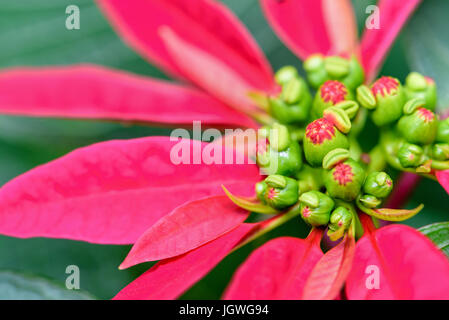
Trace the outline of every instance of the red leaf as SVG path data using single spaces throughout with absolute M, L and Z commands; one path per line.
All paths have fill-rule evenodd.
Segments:
M 271 69 L 263 53 L 241 22 L 234 16 L 232 12 L 219 2 L 214 0 L 155 0 L 151 1 L 143 0 L 124 1 L 120 0 L 96 0 L 100 6 L 127 42 L 144 56 L 173 74 L 189 78 L 173 59 L 172 55 L 168 51 L 159 33 L 162 26 L 168 27 L 184 41 L 216 58 L 257 88 L 264 89 L 272 85 L 272 74 Z
M 326 29 L 329 35 L 331 45 L 330 54 L 338 54 L 347 56 L 351 56 L 353 54 L 358 54 L 357 50 L 358 44 L 358 34 L 355 14 L 350 0 L 341 0 L 337 1 L 333 0 L 322 0 L 323 13 Z
M 347 235 L 337 246 L 326 252 L 322 258 L 318 261 L 306 282 L 302 298 L 306 300 L 328 300 L 335 299 L 338 295 L 347 277 L 350 270 L 354 255 L 355 241 L 353 237 Z
M 185 41 L 172 30 L 167 27 L 161 27 L 160 34 L 166 45 L 169 52 L 179 67 L 188 77 L 191 81 L 226 103 L 248 113 L 250 113 L 257 110 L 249 98 L 248 93 L 254 89 L 251 84 L 239 75 L 235 70 L 231 69 L 224 63 L 220 60 L 206 52 Z M 264 90 L 271 90 L 271 87 L 265 87 Z
M 363 62 L 367 76 L 366 77 L 369 81 L 373 80 L 377 74 L 385 57 L 400 31 L 405 24 L 407 20 L 422 0 L 405 0 L 401 1 L 383 0 L 379 0 L 378 4 L 380 17 L 379 21 L 380 25 L 379 28 L 365 29 L 361 43 L 361 52 Z
M 351 4 L 347 1 L 319 1 L 297 0 L 286 0 L 282 1 L 272 0 L 261 0 L 261 4 L 264 12 L 268 20 L 275 31 L 291 50 L 304 60 L 311 54 L 320 53 L 325 54 L 352 53 L 355 48 L 356 42 L 356 28 L 354 15 Z M 334 10 L 338 10 L 337 14 Z
M 132 243 L 146 230 L 160 218 L 185 202 L 213 195 L 222 194 L 221 184 L 230 185 L 234 192 L 249 195 L 253 193 L 254 184 L 259 178 L 257 165 L 174 164 L 170 157 L 173 146 L 192 148 L 199 155 L 206 145 L 188 140 L 170 141 L 168 137 L 152 137 L 125 141 L 110 141 L 79 149 L 57 160 L 36 168 L 4 185 L 0 190 L 0 234 L 24 238 L 38 236 L 56 238 L 65 238 L 100 243 L 125 244 Z M 193 163 L 191 155 L 186 158 Z
M 392 225 L 367 232 L 357 243 L 353 266 L 346 284 L 346 295 L 350 299 L 449 299 L 449 261 L 426 237 L 410 227 L 402 225 Z M 378 288 L 374 287 L 376 274 L 379 276 Z
M 245 262 L 239 268 L 233 278 L 224 296 L 225 299 L 252 299 L 250 300 L 267 299 L 271 300 L 280 299 L 298 299 L 301 297 L 305 282 L 316 263 L 323 255 L 319 246 L 322 232 L 317 230 L 312 236 L 312 239 L 306 240 L 288 237 L 277 238 L 268 242 L 253 252 Z
M 180 256 L 160 261 L 146 272 L 139 277 L 124 288 L 115 296 L 114 300 L 175 299 L 214 268 L 233 248 L 253 231 L 259 227 L 259 224 L 247 224 L 245 223 L 222 236 L 200 247 Z
M 249 212 L 236 206 L 225 196 L 216 196 L 190 202 L 179 207 L 174 210 L 169 214 L 163 217 L 147 230 L 136 242 L 120 267 L 122 269 L 144 262 L 160 260 L 170 258 L 179 255 L 196 248 L 210 241 L 235 228 L 239 225 L 249 216 Z
M 441 185 L 447 192 L 449 195 L 449 170 L 444 170 L 446 171 L 436 171 L 436 176 L 438 180 L 438 181 Z
M 81 65 L 68 67 L 26 68 L 12 69 L 0 73 L 0 112 L 10 114 L 46 117 L 98 118 L 105 119 L 132 120 L 174 124 L 179 123 L 189 124 L 196 120 L 200 120 L 207 124 L 229 124 L 237 126 L 243 126 L 256 127 L 251 119 L 214 99 L 195 89 L 125 73 L 96 66 Z

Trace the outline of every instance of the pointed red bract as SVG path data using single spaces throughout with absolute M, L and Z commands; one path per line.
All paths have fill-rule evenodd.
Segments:
M 385 57 L 394 41 L 407 20 L 422 0 L 405 0 L 401 1 L 387 0 L 380 0 L 377 4 L 379 8 L 379 28 L 365 29 L 361 42 L 361 51 L 362 59 L 368 81 L 372 81 L 377 75 Z
M 313 239 L 306 240 L 288 237 L 277 238 L 268 242 L 253 252 L 249 257 L 239 268 L 233 278 L 224 296 L 225 299 L 249 299 L 253 300 L 264 299 L 272 300 L 283 299 L 300 299 L 306 280 L 316 263 L 323 254 L 319 246 L 322 231 L 314 231 Z
M 174 31 L 167 27 L 161 27 L 160 34 L 174 60 L 191 81 L 201 87 L 214 96 L 234 107 L 246 112 L 257 111 L 256 107 L 252 104 L 247 94 L 252 91 L 253 87 L 234 70 L 229 68 L 225 63 L 204 51 L 183 40 Z M 272 90 L 267 85 L 264 90 Z
M 119 268 L 123 269 L 143 262 L 160 260 L 170 258 L 179 255 L 196 248 L 206 243 L 235 228 L 239 225 L 249 216 L 249 212 L 240 208 L 235 205 L 225 196 L 215 196 L 186 203 L 175 209 L 169 214 L 163 217 L 146 231 L 135 243 L 125 260 Z
M 0 112 L 8 114 L 47 117 L 83 118 L 145 121 L 149 122 L 173 124 L 189 124 L 193 121 L 201 121 L 205 124 L 227 124 L 237 126 L 255 127 L 254 122 L 248 117 L 221 103 L 217 100 L 195 89 L 130 74 L 97 66 L 80 65 L 67 67 L 25 68 L 10 69 L 0 73 Z
M 259 224 L 247 224 L 245 223 L 222 236 L 206 244 L 183 255 L 161 261 L 124 288 L 115 296 L 115 300 L 175 299 L 214 268 L 232 249 L 255 229 L 259 228 Z
M 257 88 L 261 89 L 272 84 L 272 78 L 271 69 L 263 53 L 249 33 L 229 9 L 219 2 L 214 0 L 154 0 L 150 1 L 144 0 L 123 1 L 119 0 L 98 0 L 97 2 L 104 11 L 114 26 L 123 36 L 127 42 L 143 55 L 171 73 L 182 77 L 189 78 L 173 59 L 160 36 L 161 27 L 168 27 L 185 41 L 219 60 Z
M 293 0 L 278 1 L 276 0 L 261 0 L 261 4 L 264 12 L 268 20 L 273 28 L 279 36 L 294 53 L 304 60 L 311 54 L 318 53 L 327 54 L 331 48 L 330 40 L 324 19 L 321 1 Z
M 449 195 L 449 170 L 444 170 L 446 171 L 437 171 L 436 174 L 438 181 L 441 185 L 446 191 Z
M 392 225 L 376 230 L 369 230 L 357 243 L 353 265 L 346 283 L 346 295 L 350 299 L 449 299 L 449 260 L 425 236 L 410 227 L 402 225 Z
M 223 193 L 221 185 L 229 186 L 236 193 L 249 195 L 253 193 L 253 185 L 259 178 L 259 173 L 256 165 L 219 165 L 193 164 L 192 151 L 199 153 L 207 145 L 189 140 L 172 141 L 167 137 L 152 137 L 125 141 L 110 141 L 79 149 L 61 158 L 34 169 L 12 180 L 0 189 L 0 234 L 18 237 L 38 237 L 65 238 L 100 243 L 123 244 L 133 243 L 146 230 L 160 218 L 185 202 Z M 174 164 L 171 154 L 174 146 L 194 149 L 185 157 L 191 164 Z
M 355 14 L 352 5 L 351 0 L 341 0 L 337 1 L 333 0 L 322 0 L 322 5 L 323 13 L 326 29 L 329 35 L 331 46 L 330 53 L 346 56 L 350 56 L 353 54 L 358 54 L 358 34 Z
M 311 273 L 305 285 L 302 298 L 306 300 L 331 300 L 337 297 L 350 271 L 354 255 L 355 241 L 353 237 L 347 235 L 338 245 L 327 252 L 324 255 L 317 263 Z

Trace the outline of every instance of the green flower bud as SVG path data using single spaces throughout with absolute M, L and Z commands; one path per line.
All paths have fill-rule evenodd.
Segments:
M 290 81 L 290 80 L 295 78 L 298 77 L 298 73 L 296 68 L 292 66 L 284 66 L 276 72 L 275 77 L 276 82 L 281 85 L 283 85 Z
M 349 74 L 350 69 L 350 65 L 349 60 L 346 59 L 339 56 L 330 56 L 325 59 L 324 65 L 325 69 L 328 74 L 332 79 L 336 79 L 344 77 Z
M 297 76 L 284 83 L 283 82 L 282 91 L 279 97 L 269 98 L 269 113 L 281 123 L 290 124 L 296 124 L 301 123 L 308 119 L 312 102 L 312 98 L 306 82 L 301 77 Z
M 338 81 L 334 80 L 328 80 L 322 84 L 316 93 L 313 103 L 312 110 L 312 116 L 314 119 L 322 117 L 324 110 L 346 100 L 353 100 L 353 95 L 344 84 Z
M 325 69 L 324 64 L 324 56 L 320 54 L 315 54 L 310 56 L 305 60 L 303 65 L 304 69 L 307 73 L 307 78 L 311 86 L 315 89 L 319 87 L 323 83 L 327 80 L 329 80 L 329 77 Z
M 354 56 L 349 59 L 338 56 L 333 56 L 325 57 L 319 53 L 311 56 L 304 62 L 304 68 L 307 73 L 308 80 L 312 87 L 316 89 L 328 80 L 338 80 L 345 84 L 351 91 L 364 82 L 364 75 L 363 68 Z
M 299 199 L 300 203 L 300 212 L 303 220 L 313 226 L 320 226 L 327 225 L 329 221 L 331 212 L 334 206 L 334 201 L 328 196 L 318 191 L 309 191 L 301 195 Z
M 364 82 L 365 78 L 364 71 L 362 66 L 358 60 L 354 57 L 353 57 L 349 60 L 350 64 L 349 62 L 350 71 L 347 76 L 340 80 L 349 88 L 349 89 L 354 90 L 360 85 Z
M 345 231 L 346 230 L 347 230 L 351 224 L 353 217 L 352 213 L 346 208 L 342 206 L 338 206 L 332 213 L 330 217 L 329 230 L 333 232 L 334 232 L 343 227 Z
M 335 107 L 344 110 L 350 119 L 354 119 L 357 114 L 358 110 L 359 110 L 359 106 L 357 102 L 352 100 L 346 100 L 348 101 L 343 101 L 336 104 Z
M 371 91 L 376 100 L 376 104 L 374 110 L 371 114 L 373 121 L 377 126 L 381 126 L 392 123 L 399 119 L 402 114 L 402 110 L 405 103 L 405 94 L 399 80 L 391 77 L 381 77 L 371 86 Z M 365 90 L 360 89 L 360 98 L 359 102 L 364 106 L 371 106 L 372 104 L 371 98 L 367 97 Z
M 384 198 L 389 195 L 393 188 L 393 184 L 392 180 L 388 174 L 384 172 L 371 172 L 367 177 L 363 187 L 364 192 L 370 195 L 372 195 L 378 198 Z
M 424 152 L 422 148 L 420 146 L 413 144 L 408 143 L 404 143 L 399 149 L 397 153 L 397 157 L 401 165 L 405 168 L 413 167 L 417 167 L 423 163 L 424 163 L 425 159 Z
M 322 172 L 321 168 L 313 168 L 305 164 L 302 169 L 294 176 L 298 181 L 300 194 L 308 191 L 321 189 L 323 186 Z
M 308 90 L 301 78 L 292 78 L 292 79 L 285 83 L 283 86 L 281 94 L 281 98 L 289 105 L 294 104 L 299 102 L 304 90 Z
M 349 149 L 349 143 L 348 138 L 337 129 L 331 121 L 321 118 L 310 123 L 306 128 L 305 136 L 303 141 L 305 157 L 309 164 L 313 166 L 321 166 L 323 159 L 327 153 L 336 148 Z
M 425 107 L 431 110 L 435 110 L 437 99 L 437 91 L 435 83 L 431 78 L 422 75 L 416 72 L 412 72 L 407 76 L 404 89 L 406 94 L 407 100 L 417 98 L 421 99 L 424 103 Z
M 270 146 L 277 151 L 282 151 L 287 149 L 291 143 L 291 141 L 289 131 L 287 127 L 278 123 L 274 123 L 270 129 L 269 134 L 269 138 Z
M 334 124 L 334 126 L 338 128 L 337 129 L 343 133 L 347 134 L 350 131 L 351 127 L 351 122 L 348 115 L 343 109 L 335 107 L 331 107 L 323 111 L 323 118 L 324 118 Z
M 338 164 L 343 162 L 349 159 L 350 158 L 350 154 L 349 150 L 340 148 L 336 148 L 328 153 L 327 154 L 323 159 L 323 161 L 322 165 L 324 169 L 328 170 L 334 167 Z
M 443 161 L 448 160 L 449 160 L 449 143 L 442 143 L 440 144 L 435 144 L 432 149 L 432 155 L 435 160 Z
M 373 93 L 369 87 L 365 85 L 362 85 L 358 87 L 356 91 L 356 95 L 357 99 L 361 105 L 365 108 L 369 110 L 372 110 L 376 108 L 377 104 L 376 98 L 375 97 Z
M 301 169 L 302 165 L 302 151 L 298 142 L 290 138 L 290 134 L 288 128 L 275 122 L 271 128 L 265 128 L 259 131 L 260 138 L 257 148 L 257 164 L 268 174 L 276 174 L 288 176 L 291 176 Z
M 280 175 L 270 175 L 264 180 L 263 184 L 256 185 L 256 191 L 258 195 L 259 199 L 262 198 L 262 202 L 267 204 L 272 207 L 276 209 L 283 209 L 288 207 L 294 204 L 298 201 L 298 182 L 294 179 L 290 178 Z
M 376 197 L 372 195 L 367 194 L 362 196 L 358 199 L 364 207 L 372 209 L 377 207 L 381 204 L 381 200 Z
M 436 141 L 440 142 L 449 143 L 449 118 L 445 118 L 447 119 L 441 120 L 438 122 L 438 126 L 436 138 Z
M 411 143 L 424 144 L 429 144 L 435 141 L 438 128 L 438 120 L 433 112 L 425 108 L 419 106 L 421 103 L 414 99 L 409 101 L 404 107 L 405 115 L 401 117 L 397 125 L 397 129 L 406 140 Z
M 324 181 L 326 189 L 329 195 L 334 198 L 338 198 L 347 201 L 353 201 L 359 194 L 365 180 L 365 171 L 359 163 L 351 159 L 349 159 L 344 162 L 337 164 L 333 169 L 329 170 L 325 173 Z

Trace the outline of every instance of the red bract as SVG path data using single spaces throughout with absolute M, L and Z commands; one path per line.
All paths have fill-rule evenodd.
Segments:
M 349 299 L 449 299 L 449 265 L 446 257 L 426 237 L 410 227 L 402 225 L 392 225 L 376 230 L 367 216 L 362 216 L 365 227 L 365 235 L 358 241 L 352 268 L 346 284 L 346 294 Z M 371 288 L 367 285 L 369 274 L 378 270 L 380 276 L 377 288 Z M 373 266 L 378 269 L 368 269 L 369 266 Z
M 283 237 L 272 240 L 253 252 L 246 262 L 238 269 L 227 290 L 224 296 L 225 299 L 300 299 L 305 282 L 317 261 L 323 255 L 319 246 L 322 231 L 318 230 L 313 230 L 309 237 L 305 240 L 295 238 Z
M 77 150 L 59 159 L 37 168 L 13 180 L 0 189 L 0 233 L 17 237 L 34 237 L 39 236 L 74 239 L 98 243 L 127 244 L 132 243 L 147 229 L 162 217 L 178 206 L 192 200 L 222 193 L 221 184 L 232 185 L 239 192 L 250 193 L 252 183 L 258 180 L 258 168 L 254 165 L 175 165 L 170 160 L 170 151 L 177 142 L 170 141 L 169 137 L 152 137 L 125 141 L 110 141 Z M 205 144 L 184 139 L 182 143 L 188 147 L 204 148 Z
M 289 217 L 289 212 L 255 224 L 243 223 L 249 213 L 237 208 L 223 196 L 222 184 L 234 194 L 251 195 L 254 183 L 260 179 L 257 165 L 174 165 L 170 159 L 170 151 L 176 142 L 164 136 L 124 141 L 111 141 L 80 149 L 18 177 L 0 189 L 0 233 L 18 237 L 48 237 L 81 240 L 98 243 L 135 244 L 122 266 L 163 259 L 120 292 L 114 299 L 172 299 L 178 297 L 213 268 L 229 253 L 252 238 L 275 227 Z M 192 86 L 174 84 L 95 66 L 10 69 L 0 73 L 0 111 L 7 114 L 144 121 L 153 123 L 186 124 L 198 120 L 208 125 L 227 125 L 245 127 L 258 127 L 250 116 L 261 116 L 265 111 L 252 104 L 248 96 L 249 91 L 271 93 L 277 90 L 269 63 L 246 29 L 228 9 L 216 0 L 97 0 L 99 5 L 123 39 L 143 56 L 177 78 L 190 82 Z M 365 223 L 366 234 L 358 243 L 354 252 L 354 239 L 349 237 L 324 255 L 319 249 L 320 231 L 315 230 L 308 239 L 278 238 L 266 244 L 254 252 L 237 272 L 224 298 L 247 299 L 263 299 L 336 298 L 346 280 L 346 293 L 348 298 L 419 298 L 446 297 L 449 286 L 449 264 L 427 239 L 407 227 L 395 226 L 375 230 Z M 373 79 L 395 37 L 419 1 L 380 0 L 383 27 L 366 31 L 359 45 L 351 1 L 262 0 L 261 4 L 269 21 L 289 47 L 302 59 L 316 53 L 348 56 L 354 54 L 362 60 L 368 80 Z M 364 289 L 365 266 L 372 263 L 379 265 L 385 286 L 371 294 Z M 449 190 L 448 171 L 436 173 L 440 183 Z M 184 139 L 184 144 L 202 151 L 208 145 Z M 424 266 L 422 257 L 429 257 Z
M 346 236 L 337 246 L 329 250 L 317 263 L 306 282 L 302 298 L 307 300 L 328 299 L 333 299 L 337 297 L 340 291 L 343 286 L 351 267 L 354 255 L 355 239 L 351 236 Z
M 196 248 L 207 242 L 211 241 L 241 224 L 248 217 L 249 212 L 237 207 L 225 196 L 217 196 L 191 202 L 177 208 L 167 215 L 160 219 L 137 240 L 128 256 L 119 268 L 126 268 L 136 264 L 148 261 L 155 261 L 179 255 Z
M 436 172 L 436 176 L 439 182 L 444 188 L 447 192 L 449 195 L 449 170 L 444 170 L 446 171 L 438 171 Z

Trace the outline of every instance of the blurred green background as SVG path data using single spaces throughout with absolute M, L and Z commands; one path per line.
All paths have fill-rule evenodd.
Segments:
M 19 66 L 69 65 L 79 63 L 94 63 L 158 78 L 165 78 L 164 74 L 146 62 L 123 43 L 91 0 L 5 0 L 0 2 L 0 68 Z M 0 269 L 14 271 L 19 273 L 0 272 L 0 299 L 30 297 L 53 298 L 90 298 L 89 294 L 73 292 L 72 296 L 61 294 L 66 278 L 65 268 L 69 265 L 78 265 L 81 273 L 81 289 L 97 298 L 106 299 L 112 298 L 118 291 L 148 268 L 151 264 L 143 265 L 123 271 L 116 269 L 129 250 L 130 246 L 106 246 L 66 240 L 35 239 L 17 239 L 0 236 Z M 121 123 L 0 116 L 0 183 L 4 183 L 16 176 L 38 165 L 59 157 L 76 148 L 104 140 L 169 134 L 168 129 Z M 440 110 L 449 105 L 449 34 L 447 26 L 447 15 L 449 11 L 449 0 L 425 0 L 396 42 L 382 70 L 382 74 L 391 75 L 403 80 L 411 69 L 420 71 L 436 79 L 440 95 Z M 269 239 L 281 235 L 306 236 L 308 228 L 297 219 L 229 256 L 213 271 L 182 297 L 189 299 L 218 299 L 236 267 L 243 261 L 250 251 Z M 268 57 L 275 70 L 288 63 L 301 69 L 301 63 L 276 37 L 264 19 L 256 0 L 224 0 L 250 30 Z M 448 220 L 449 197 L 436 182 L 422 180 L 408 206 L 413 207 L 422 202 L 426 205 L 422 213 L 410 220 L 409 224 L 416 227 L 435 222 Z M 73 4 L 78 5 L 81 11 L 81 29 L 69 31 L 65 27 L 65 7 Z M 365 11 L 366 6 L 376 2 L 367 0 L 355 0 L 354 5 L 361 30 L 368 15 Z M 363 147 L 368 150 L 378 136 L 371 126 L 364 136 Z M 36 296 L 22 295 L 31 290 Z M 46 296 L 46 292 L 56 292 Z M 24 278 L 20 273 L 27 274 Z

